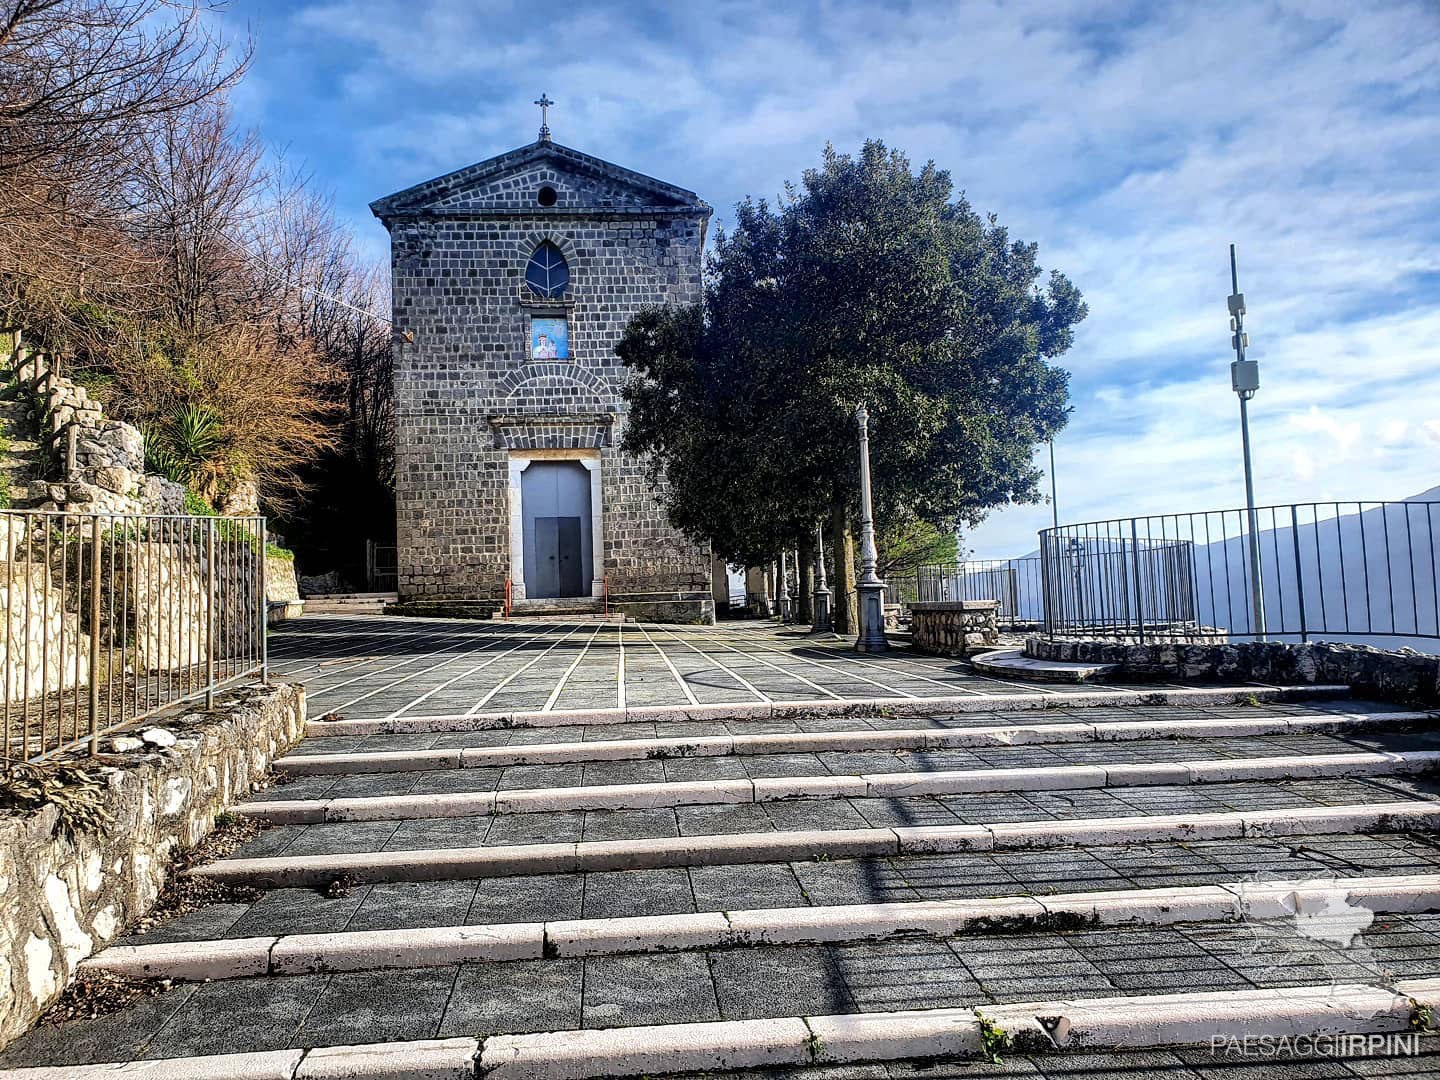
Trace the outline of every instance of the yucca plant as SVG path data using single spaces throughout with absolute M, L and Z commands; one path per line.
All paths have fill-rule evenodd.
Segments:
M 149 425 L 144 429 L 146 465 L 148 469 L 195 490 L 208 502 L 213 502 L 224 470 L 224 458 L 229 442 L 219 413 L 208 406 L 188 404 L 179 407 L 162 423 Z

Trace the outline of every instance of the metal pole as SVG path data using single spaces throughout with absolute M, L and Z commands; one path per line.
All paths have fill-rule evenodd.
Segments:
M 890 648 L 884 629 L 884 600 L 885 584 L 877 575 L 878 554 L 874 530 L 869 461 L 868 434 L 868 412 L 863 404 L 856 409 L 855 415 L 859 428 L 860 485 L 861 509 L 861 553 L 862 571 L 857 587 L 859 614 L 859 631 L 855 647 L 860 652 L 879 652 Z
M 101 537 L 100 515 L 96 514 L 92 517 L 90 622 L 89 676 L 90 755 L 98 754 L 99 726 L 99 691 L 101 588 L 100 559 Z
M 260 572 L 258 613 L 261 657 L 261 685 L 268 685 L 269 670 L 268 655 L 268 518 L 261 518 Z
M 214 708 L 215 669 L 215 602 L 216 598 L 215 579 L 215 521 L 211 517 L 207 522 L 207 565 L 206 569 L 207 585 L 206 634 L 206 655 L 207 677 L 205 692 L 205 706 L 207 710 Z
M 1052 492 L 1052 526 L 1058 530 L 1058 504 L 1056 480 L 1054 448 L 1054 442 L 1053 437 L 1048 440 L 1050 468 L 1050 476 Z
M 1233 294 L 1227 299 L 1231 316 L 1232 342 L 1237 358 L 1232 365 L 1232 387 L 1239 397 L 1240 407 L 1250 569 L 1253 629 L 1257 640 L 1264 640 L 1266 631 L 1263 579 L 1254 492 L 1248 417 L 1248 401 L 1258 388 L 1258 366 L 1252 361 L 1247 361 L 1245 355 L 1248 339 L 1243 327 L 1243 319 L 1246 312 L 1243 294 L 1238 290 L 1238 274 L 1235 245 L 1230 244 L 1230 259 Z

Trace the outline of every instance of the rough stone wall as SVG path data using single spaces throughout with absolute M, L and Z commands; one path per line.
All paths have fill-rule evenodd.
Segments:
M 1117 665 L 1115 677 L 1136 680 L 1202 680 L 1249 681 L 1291 685 L 1300 684 L 1350 685 L 1359 695 L 1404 703 L 1440 704 L 1440 656 L 1407 650 L 1387 651 L 1357 644 L 1257 642 L 1194 644 L 1168 642 L 1140 644 L 1031 636 L 1026 642 L 1025 655 L 1038 659 Z
M 921 651 L 945 656 L 964 656 L 981 649 L 997 645 L 999 641 L 997 618 L 999 602 L 988 599 L 916 603 L 911 605 L 911 622 L 912 644 Z
M 144 439 L 137 428 L 119 421 L 106 421 L 101 406 L 79 385 L 53 373 L 45 356 L 27 349 L 16 331 L 0 334 L 0 348 L 9 377 L 13 378 L 30 398 L 41 437 L 55 463 L 58 481 L 35 481 L 27 497 L 36 509 L 112 513 L 184 514 L 184 488 L 168 480 L 144 473 Z
M 302 688 L 278 684 L 229 692 L 219 698 L 214 713 L 191 712 L 146 730 L 144 739 L 118 735 L 109 742 L 124 753 L 108 755 L 98 770 L 107 785 L 106 808 L 116 823 L 102 833 L 81 833 L 70 839 L 58 826 L 53 804 L 33 813 L 0 815 L 0 1046 L 24 1032 L 65 987 L 80 961 L 109 943 L 153 903 L 166 877 L 171 852 L 197 843 L 211 830 L 215 815 L 248 791 L 273 760 L 302 735 L 305 713 Z
M 414 342 L 402 346 L 396 363 L 398 589 L 403 599 L 500 599 L 509 573 L 508 449 L 601 449 L 604 518 L 603 561 L 613 599 L 656 593 L 671 599 L 709 592 L 709 554 L 671 529 L 638 461 L 618 452 L 625 412 L 620 393 L 626 374 L 613 349 L 627 321 L 647 304 L 692 302 L 700 297 L 700 262 L 707 208 L 649 207 L 622 179 L 584 174 L 543 162 L 472 189 L 440 194 L 435 206 L 446 211 L 391 219 L 392 281 L 396 329 L 414 333 Z M 533 297 L 523 279 L 530 255 L 544 239 L 557 245 L 567 260 L 570 278 L 563 302 Z M 568 317 L 570 358 L 564 361 L 530 359 L 530 316 Z M 542 182 L 557 189 L 556 207 L 540 209 L 534 194 Z
M 44 564 L 0 563 L 0 661 L 0 694 L 7 702 L 19 702 L 38 695 L 41 688 L 68 689 L 88 684 L 90 635 L 81 632 L 80 615 L 64 610 L 64 598 Z

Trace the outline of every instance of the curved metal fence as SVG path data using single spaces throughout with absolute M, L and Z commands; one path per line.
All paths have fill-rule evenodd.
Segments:
M 1440 502 L 1363 502 L 1283 504 L 1256 508 L 1112 519 L 1040 531 L 1045 631 L 1051 635 L 1135 639 L 1254 639 L 1306 641 L 1316 638 L 1347 638 L 1391 648 L 1428 642 L 1440 636 Z

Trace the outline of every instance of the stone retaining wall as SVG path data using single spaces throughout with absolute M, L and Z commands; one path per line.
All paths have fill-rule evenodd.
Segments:
M 184 488 L 172 481 L 145 473 L 144 437 L 132 424 L 106 420 L 100 403 L 91 398 L 83 387 L 54 373 L 46 356 L 27 348 L 17 331 L 0 332 L 0 362 L 31 402 L 41 440 L 56 464 L 59 481 L 35 481 L 27 495 L 37 509 L 114 513 L 182 514 L 185 510 Z
M 1036 659 L 1117 665 L 1113 677 L 1124 680 L 1197 680 L 1252 681 L 1279 684 L 1342 684 L 1351 686 L 1358 695 L 1409 704 L 1440 704 L 1440 657 L 1408 650 L 1386 651 L 1362 645 L 1342 643 L 1293 644 L 1274 642 L 1192 644 L 1168 642 L 1137 644 L 1032 636 L 1026 640 L 1025 655 Z
M 999 602 L 994 600 L 958 600 L 914 603 L 910 605 L 912 643 L 918 650 L 939 655 L 962 656 L 997 645 L 999 641 L 997 618 Z
M 80 961 L 109 943 L 153 903 L 166 877 L 172 851 L 198 843 L 211 830 L 215 815 L 250 790 L 253 784 L 302 734 L 306 712 L 302 687 L 274 684 L 231 691 L 218 698 L 214 712 L 193 711 L 155 722 L 140 735 L 118 735 L 106 741 L 107 750 L 96 769 L 108 787 L 105 804 L 115 823 L 103 833 L 77 835 L 72 841 L 57 829 L 57 813 L 52 804 L 32 813 L 0 812 L 0 1047 L 22 1033 L 60 995 Z

